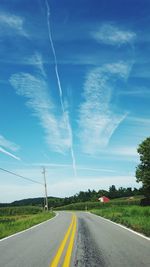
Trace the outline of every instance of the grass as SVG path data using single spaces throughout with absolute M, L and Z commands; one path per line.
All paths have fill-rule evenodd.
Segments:
M 80 202 L 78 203 L 74 203 L 67 205 L 56 208 L 54 209 L 57 210 L 84 210 L 94 208 L 98 208 L 100 204 L 97 202 Z
M 8 236 L 13 234 L 31 227 L 32 226 L 38 224 L 51 218 L 54 217 L 55 214 L 52 212 L 43 212 L 41 208 L 37 207 L 11 207 L 9 208 L 0 208 L 0 239 Z
M 115 206 L 117 205 L 109 207 L 107 205 L 100 209 L 95 209 L 91 210 L 91 212 L 97 215 L 104 217 L 113 221 L 124 225 L 134 230 L 142 233 L 150 237 L 150 207 L 130 206 Z
M 5 215 L 3 216 L 9 215 L 7 216 L 14 215 L 19 215 L 32 214 L 36 214 L 42 212 L 42 208 L 34 206 L 22 206 L 18 207 L 8 207 L 0 208 L 0 216 L 1 216 Z
M 139 205 L 140 201 L 140 199 L 132 199 L 127 198 L 123 199 L 116 199 L 112 200 L 109 202 L 104 204 L 97 201 L 98 202 L 84 202 L 74 203 L 67 205 L 55 208 L 55 210 L 85 210 L 98 209 L 104 206 L 106 207 L 117 206 L 126 206 Z

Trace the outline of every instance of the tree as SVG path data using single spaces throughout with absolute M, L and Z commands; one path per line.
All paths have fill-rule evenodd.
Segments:
M 137 150 L 140 156 L 140 163 L 136 169 L 136 174 L 137 182 L 142 182 L 145 196 L 146 196 L 150 197 L 150 137 L 147 138 L 147 139 L 142 142 L 139 146 Z
M 113 185 L 109 187 L 109 197 L 112 198 L 116 198 L 118 194 L 117 195 L 118 192 L 115 186 L 116 185 Z

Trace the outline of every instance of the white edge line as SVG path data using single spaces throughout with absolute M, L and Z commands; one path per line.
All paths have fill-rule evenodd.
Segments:
M 92 215 L 95 215 L 97 217 L 103 218 L 102 219 L 112 223 L 113 224 L 114 224 L 120 227 L 133 233 L 143 238 L 148 240 L 149 242 L 150 240 L 150 238 L 144 235 L 129 228 L 128 228 L 125 226 L 121 224 L 114 222 L 109 219 L 107 219 L 101 216 L 97 215 L 93 213 L 87 212 L 88 213 Z
M 45 221 L 35 225 L 29 228 L 24 230 L 11 235 L 7 237 L 2 238 L 1 240 L 0 238 L 0 242 L 4 241 L 10 238 L 18 235 L 31 230 L 45 223 L 47 223 L 47 222 L 52 220 L 56 218 L 59 214 L 58 212 L 55 212 L 56 215 L 50 219 L 49 219 Z

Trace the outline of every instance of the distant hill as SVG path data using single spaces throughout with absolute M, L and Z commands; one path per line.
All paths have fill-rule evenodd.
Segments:
M 44 198 L 40 197 L 38 198 L 31 198 L 19 200 L 9 203 L 0 203 L 0 207 L 15 206 L 38 206 L 43 207 L 44 205 Z M 53 206 L 57 207 L 57 203 L 62 204 L 62 200 L 63 200 L 62 198 L 54 197 L 48 197 L 49 206 Z
M 35 206 L 42 206 L 40 207 L 44 206 L 44 198 L 40 197 L 38 198 L 32 198 L 26 199 L 15 201 L 11 203 L 11 206 L 25 206 L 29 205 L 32 206 L 30 205 Z M 54 197 L 48 197 L 49 206 L 55 206 L 56 208 L 58 202 L 59 204 L 60 206 L 60 202 L 61 204 L 63 200 L 62 198 Z

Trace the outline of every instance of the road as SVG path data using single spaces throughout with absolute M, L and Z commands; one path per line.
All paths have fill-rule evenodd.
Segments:
M 54 267 L 58 266 L 67 267 L 108 267 L 150 267 L 150 241 L 117 225 L 114 224 L 100 217 L 84 212 L 59 212 L 59 215 L 53 219 L 46 222 L 36 227 L 17 235 L 11 237 L 0 242 L 0 267 Z

